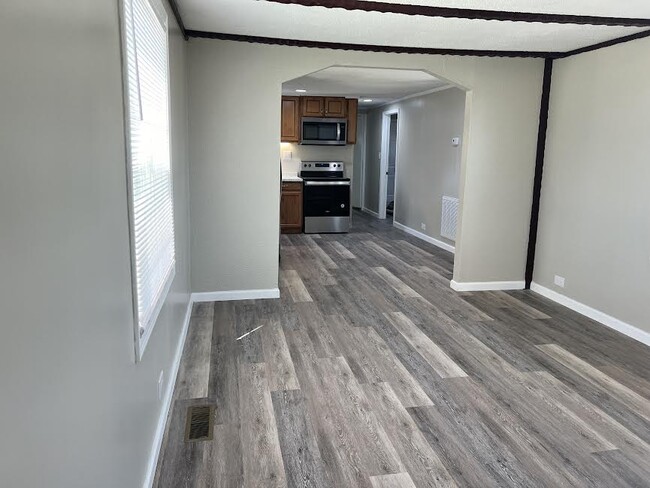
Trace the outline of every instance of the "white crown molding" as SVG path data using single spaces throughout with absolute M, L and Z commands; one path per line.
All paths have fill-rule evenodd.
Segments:
M 395 221 L 393 221 L 393 226 L 407 233 L 424 241 L 449 252 L 455 253 L 455 247 L 442 241 L 417 231 L 405 225 Z
M 448 84 L 442 86 L 431 89 L 421 92 L 413 94 L 390 101 L 374 107 L 368 108 L 368 112 L 369 111 L 388 106 L 394 104 L 399 103 L 412 98 L 420 97 L 439 92 L 455 87 L 456 85 Z
M 531 290 L 551 300 L 579 313 L 623 334 L 644 344 L 650 346 L 650 333 L 645 331 L 596 309 L 536 283 L 532 281 L 531 286 Z
M 508 290 L 521 290 L 525 288 L 525 281 L 510 281 L 488 282 L 458 282 L 452 279 L 449 286 L 456 291 L 462 292 L 469 291 L 485 291 Z

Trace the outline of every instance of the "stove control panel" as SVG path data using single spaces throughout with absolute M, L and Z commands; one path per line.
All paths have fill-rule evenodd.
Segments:
M 302 163 L 302 170 L 313 171 L 343 171 L 345 166 L 343 162 L 335 162 L 313 161 L 306 161 Z

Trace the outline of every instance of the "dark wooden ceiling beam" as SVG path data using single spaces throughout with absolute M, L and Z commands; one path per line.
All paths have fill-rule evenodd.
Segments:
M 189 37 L 245 42 L 272 45 L 326 49 L 408 54 L 444 55 L 463 56 L 494 57 L 529 58 L 554 58 L 562 56 L 562 52 L 526 51 L 484 50 L 432 48 L 399 46 L 373 45 L 318 41 L 275 38 L 210 32 L 189 30 L 187 32 Z
M 564 58 L 596 50 L 639 39 L 650 37 L 650 29 L 645 31 L 639 32 L 634 34 L 602 42 L 565 52 L 556 58 Z
M 611 26 L 636 27 L 650 27 L 650 19 L 558 14 L 471 9 L 392 3 L 373 1 L 347 0 L 266 0 L 270 2 L 308 7 L 319 7 L 361 11 L 423 16 L 432 17 L 519 22 Z
M 168 2 L 176 20 L 182 34 L 185 40 L 188 40 L 189 38 L 187 34 L 187 31 L 184 24 L 177 4 L 175 0 L 168 0 Z

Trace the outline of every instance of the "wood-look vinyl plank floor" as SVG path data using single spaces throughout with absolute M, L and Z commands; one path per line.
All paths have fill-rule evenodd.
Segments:
M 457 293 L 448 286 L 453 272 L 453 255 L 395 229 L 389 221 L 381 221 L 355 211 L 350 234 L 281 235 L 280 299 L 196 304 L 193 309 L 154 482 L 155 488 L 286 488 L 575 487 L 650 487 L 650 349 L 529 291 Z M 187 407 L 204 404 L 215 405 L 213 440 L 199 442 L 184 442 Z

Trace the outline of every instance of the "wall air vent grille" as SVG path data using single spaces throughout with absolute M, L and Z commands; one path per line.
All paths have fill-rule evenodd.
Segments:
M 457 226 L 459 206 L 459 200 L 460 199 L 446 196 L 442 196 L 441 236 L 450 240 L 455 241 L 456 237 Z

